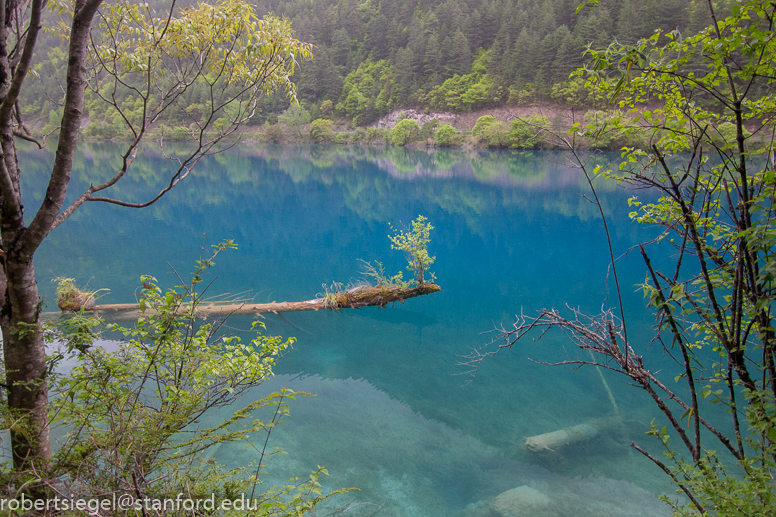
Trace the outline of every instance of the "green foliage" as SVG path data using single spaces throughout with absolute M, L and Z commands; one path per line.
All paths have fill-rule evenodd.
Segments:
M 608 100 L 605 94 L 595 89 L 585 85 L 585 81 L 578 77 L 575 77 L 567 81 L 553 85 L 551 89 L 550 97 L 559 103 L 573 107 L 587 107 L 602 106 L 606 104 Z
M 472 135 L 480 140 L 483 136 L 484 130 L 490 125 L 496 122 L 497 120 L 494 116 L 490 115 L 485 115 L 478 118 L 472 130 Z
M 356 124 L 363 126 L 373 122 L 393 109 L 394 103 L 394 75 L 393 68 L 388 60 L 382 60 L 375 62 L 368 59 L 346 77 L 339 100 L 336 107 L 336 111 L 341 114 L 353 119 Z
M 652 132 L 647 129 L 639 127 L 631 121 L 629 116 L 624 114 L 619 110 L 611 110 L 607 111 L 590 111 L 586 113 L 584 119 L 586 123 L 585 130 L 585 135 L 592 140 L 591 147 L 603 149 L 642 148 L 649 146 L 648 136 Z
M 666 0 L 607 2 L 605 8 L 573 16 L 573 2 L 520 2 L 474 5 L 463 0 L 431 0 L 420 7 L 401 4 L 357 5 L 336 0 L 312 3 L 301 0 L 290 0 L 280 3 L 257 3 L 256 12 L 274 12 L 279 19 L 293 20 L 300 39 L 317 43 L 316 58 L 297 68 L 295 76 L 300 100 L 320 106 L 325 119 L 337 115 L 358 118 L 358 125 L 364 126 L 396 108 L 427 106 L 434 110 L 463 112 L 504 103 L 541 104 L 550 100 L 574 106 L 602 106 L 601 98 L 590 98 L 590 90 L 567 77 L 581 62 L 586 45 L 604 46 L 615 37 L 628 44 L 653 33 L 656 28 L 694 32 L 709 23 L 703 2 Z M 41 34 L 48 55 L 35 65 L 38 80 L 26 83 L 22 106 L 31 118 L 46 121 L 55 104 L 50 101 L 65 79 L 66 53 L 56 34 Z M 184 124 L 186 108 L 195 104 L 207 109 L 207 84 L 194 83 L 183 93 L 180 108 L 161 115 L 170 126 Z M 92 123 L 106 122 L 111 118 L 94 93 L 87 92 L 87 110 Z M 286 102 L 278 95 L 258 106 L 258 112 L 265 117 L 280 111 Z M 392 71 L 381 80 L 383 70 L 372 70 L 379 61 Z M 724 15 L 732 2 L 727 0 L 716 3 Z M 362 86 L 365 70 L 372 79 Z M 331 100 L 330 112 L 322 107 Z M 486 9 L 492 11 L 484 25 Z
M 417 137 L 421 140 L 426 140 L 434 137 L 436 129 L 438 128 L 440 124 L 438 120 L 434 118 L 431 120 L 424 123 L 420 130 Z
M 192 131 L 189 127 L 178 125 L 173 128 L 172 132 L 168 137 L 174 140 L 183 141 L 192 139 Z
M 546 117 L 540 115 L 536 115 L 523 119 L 515 119 L 510 123 L 508 135 L 509 147 L 520 149 L 531 149 L 545 147 L 548 142 L 548 131 L 550 128 L 550 124 Z
M 505 148 L 509 146 L 509 133 L 507 124 L 502 121 L 497 121 L 486 126 L 482 131 L 481 141 L 484 141 L 487 147 L 492 148 Z
M 385 142 L 390 139 L 390 130 L 383 129 L 374 127 L 368 127 L 366 131 L 366 142 L 371 144 L 378 143 L 381 141 Z
M 320 108 L 320 113 L 326 117 L 332 117 L 334 110 L 334 106 L 332 101 L 327 99 L 321 103 Z
M 443 147 L 447 147 L 455 144 L 457 139 L 458 134 L 454 127 L 452 127 L 449 123 L 445 123 L 437 129 L 434 137 L 437 145 Z
M 85 105 L 96 128 L 87 133 L 92 137 L 127 136 L 134 138 L 145 130 L 145 122 L 151 120 L 165 121 L 175 126 L 187 125 L 190 134 L 211 133 L 217 137 L 227 135 L 254 116 L 261 97 L 282 90 L 295 104 L 296 90 L 291 78 L 299 62 L 312 56 L 311 46 L 294 39 L 288 20 L 270 16 L 260 19 L 254 11 L 254 7 L 240 0 L 222 0 L 217 3 L 175 9 L 171 16 L 158 16 L 148 4 L 117 2 L 101 11 L 100 22 L 92 33 L 91 58 L 96 70 L 88 75 L 92 92 L 87 94 Z M 166 73 L 170 62 L 177 63 L 179 73 Z
M 335 134 L 332 128 L 333 123 L 331 120 L 321 119 L 317 119 L 311 123 L 310 134 L 312 140 L 317 143 L 332 143 L 335 139 Z
M 73 353 L 77 364 L 66 374 L 51 376 L 51 422 L 65 431 L 51 464 L 51 472 L 61 485 L 58 489 L 74 498 L 92 498 L 100 494 L 129 494 L 134 497 L 175 498 L 179 492 L 190 498 L 213 493 L 217 499 L 237 497 L 241 494 L 261 500 L 262 515 L 300 515 L 328 496 L 321 495 L 320 475 L 327 473 L 321 466 L 306 480 L 294 479 L 284 486 L 263 488 L 260 476 L 265 458 L 274 452 L 265 449 L 268 437 L 289 413 L 287 402 L 302 394 L 286 389 L 257 400 L 240 403 L 240 396 L 270 377 L 276 360 L 294 341 L 261 334 L 263 323 L 255 322 L 256 337 L 246 344 L 236 336 L 216 334 L 219 326 L 196 323 L 195 316 L 200 299 L 196 289 L 218 253 L 235 245 L 225 241 L 199 261 L 191 283 L 164 292 L 153 277 L 144 276 L 140 305 L 142 314 L 132 328 L 111 324 L 106 328 L 122 341 L 114 353 L 90 344 L 96 321 L 67 319 L 54 330 L 52 337 L 62 336 L 67 344 L 75 338 L 80 345 L 63 353 Z M 245 444 L 255 461 L 239 469 L 225 470 L 210 458 L 215 446 L 230 443 Z M 220 408 L 229 414 L 223 421 L 204 424 L 203 413 Z
M 277 143 L 284 141 L 284 135 L 282 130 L 279 124 L 271 124 L 266 121 L 264 129 L 264 140 L 268 142 Z
M 311 122 L 310 113 L 298 104 L 292 103 L 291 105 L 282 115 L 278 116 L 278 120 L 289 128 L 295 133 L 297 137 L 302 137 L 302 126 Z
M 711 139 L 714 144 L 725 150 L 737 148 L 737 129 L 735 124 L 730 121 L 725 121 L 719 125 L 716 129 L 710 129 Z M 746 128 L 742 128 L 742 135 L 745 140 L 748 140 L 752 135 Z
M 352 142 L 356 144 L 363 142 L 366 138 L 367 137 L 367 133 L 366 129 L 360 127 L 355 130 L 353 135 L 352 138 Z
M 630 199 L 633 220 L 662 229 L 655 253 L 677 258 L 666 272 L 659 271 L 642 248 L 648 275 L 641 288 L 658 321 L 658 339 L 678 357 L 685 369 L 675 380 L 682 388 L 661 388 L 656 402 L 671 424 L 673 441 L 665 428 L 649 431 L 663 445 L 663 460 L 650 458 L 670 474 L 692 504 L 676 508 L 676 515 L 767 515 L 773 513 L 776 491 L 773 480 L 776 469 L 776 343 L 772 309 L 776 300 L 774 205 L 776 182 L 771 162 L 776 97 L 770 85 L 776 59 L 772 28 L 776 6 L 768 0 L 735 1 L 726 17 L 719 3 L 694 4 L 694 17 L 704 8 L 710 25 L 691 35 L 660 31 L 629 46 L 616 42 L 604 49 L 591 51 L 591 64 L 576 75 L 620 105 L 621 112 L 592 113 L 584 127 L 579 123 L 574 129 L 590 140 L 621 139 L 626 144 L 619 173 L 597 169 L 599 174 L 649 192 Z M 765 137 L 755 146 L 747 126 Z M 724 407 L 727 420 L 720 424 L 716 405 Z M 663 405 L 661 397 L 680 402 L 680 406 Z M 631 379 L 640 382 L 630 368 L 620 367 Z M 637 109 L 651 100 L 650 109 Z M 692 265 L 682 259 L 692 256 Z
M 434 227 L 427 220 L 424 216 L 418 216 L 411 224 L 411 229 L 400 231 L 392 228 L 395 234 L 389 237 L 392 243 L 392 249 L 396 249 L 404 252 L 407 258 L 409 264 L 407 269 L 413 272 L 418 285 L 424 284 L 425 280 L 425 276 L 428 272 L 429 267 L 433 264 L 435 257 L 428 254 L 427 247 L 430 240 L 430 232 Z M 435 276 L 431 274 L 432 282 Z
M 399 121 L 391 131 L 391 140 L 394 145 L 403 146 L 414 141 L 419 137 L 420 127 L 416 121 L 409 119 L 405 119 Z
M 363 270 L 362 268 L 361 273 L 365 278 L 373 280 L 378 287 L 382 286 L 386 287 L 395 286 L 404 289 L 408 288 L 412 286 L 411 282 L 404 281 L 402 272 L 401 271 L 392 276 L 388 276 L 385 272 L 384 266 L 382 262 L 376 260 L 374 267 L 371 263 L 362 260 Z
M 425 100 L 431 108 L 440 111 L 451 110 L 457 112 L 465 112 L 497 104 L 498 99 L 493 97 L 494 82 L 487 74 L 472 73 L 462 76 L 456 75 L 446 81 L 441 85 L 434 86 L 427 95 Z
M 122 132 L 113 125 L 105 122 L 94 122 L 88 126 L 85 132 L 85 136 L 88 138 L 99 139 L 112 139 L 121 136 Z

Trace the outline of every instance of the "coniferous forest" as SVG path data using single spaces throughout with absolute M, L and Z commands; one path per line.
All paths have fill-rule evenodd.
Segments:
M 584 50 L 589 46 L 600 49 L 615 40 L 629 44 L 658 30 L 694 33 L 711 22 L 702 0 L 603 0 L 598 8 L 576 11 L 577 0 L 318 0 L 256 0 L 257 13 L 270 13 L 290 20 L 297 38 L 315 45 L 314 59 L 301 63 L 294 76 L 300 103 L 315 118 L 332 116 L 348 119 L 356 126 L 368 126 L 395 109 L 414 108 L 430 112 L 464 113 L 491 107 L 545 105 L 592 107 L 596 100 L 586 91 L 580 79 L 569 79 L 569 74 L 585 62 Z M 52 127 L 60 116 L 67 50 L 61 38 L 53 31 L 42 36 L 47 52 L 39 54 L 35 80 L 27 82 L 21 103 L 24 114 Z M 86 111 L 95 138 L 120 136 L 122 122 L 116 113 L 106 112 L 94 94 L 87 95 Z M 172 127 L 185 125 L 187 117 L 196 117 L 198 108 L 205 100 L 206 90 L 193 85 L 189 90 L 186 110 L 169 110 L 160 122 Z M 251 124 L 273 123 L 291 104 L 281 92 L 265 97 Z M 127 98 L 123 107 L 128 114 L 140 108 Z M 167 4 L 158 1 L 161 11 Z

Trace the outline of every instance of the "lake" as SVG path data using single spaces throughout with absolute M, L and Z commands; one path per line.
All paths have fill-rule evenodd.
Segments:
M 141 274 L 155 275 L 164 287 L 178 283 L 173 271 L 189 274 L 202 246 L 233 238 L 240 249 L 219 254 L 209 295 L 248 292 L 255 302 L 307 300 L 320 296 L 331 282 L 357 283 L 362 260 L 381 260 L 392 274 L 407 267 L 404 257 L 389 246 L 390 225 L 400 228 L 422 214 L 434 225 L 429 252 L 437 257 L 432 269 L 443 291 L 387 308 L 270 315 L 265 319 L 269 333 L 298 338 L 293 350 L 277 362 L 276 376 L 251 395 L 258 397 L 283 387 L 317 394 L 292 402 L 290 419 L 273 434 L 273 444 L 289 453 L 270 459 L 267 483 L 307 474 L 321 464 L 329 470 L 325 488 L 357 487 L 361 490 L 328 501 L 329 509 L 347 507 L 344 515 L 483 517 L 498 494 L 523 486 L 550 499 L 547 516 L 670 516 L 655 494 L 673 494 L 664 474 L 629 446 L 632 440 L 656 450 L 645 429 L 659 414 L 646 395 L 609 372 L 536 364 L 581 356 L 563 335 L 548 334 L 540 341 L 525 341 L 483 363 L 474 379 L 461 364 L 467 354 L 498 337 L 495 327 L 511 327 L 520 311 L 530 316 L 541 308 L 578 308 L 591 314 L 618 303 L 611 283 L 607 284 L 609 257 L 601 221 L 582 172 L 570 165 L 571 156 L 561 152 L 510 152 L 326 146 L 272 146 L 244 145 L 202 161 L 188 178 L 153 207 L 141 211 L 90 202 L 50 235 L 34 258 L 39 286 L 50 311 L 55 309 L 53 277 L 75 277 L 80 285 L 111 290 L 101 303 L 133 302 Z M 645 278 L 640 257 L 632 252 L 618 263 L 630 336 L 638 351 L 661 362 L 660 350 L 649 350 L 653 319 L 635 285 Z M 539 454 L 526 450 L 524 439 L 612 416 L 613 410 L 605 383 L 611 388 L 623 421 L 587 441 Z M 86 143 L 80 152 L 68 196 L 73 199 L 89 186 L 111 175 L 119 165 L 117 143 Z M 151 147 L 144 150 L 116 197 L 141 202 L 164 185 L 171 162 Z M 605 182 L 597 186 L 610 223 L 617 256 L 650 233 L 628 219 L 628 192 Z M 23 158 L 28 206 L 40 204 L 53 155 L 26 149 Z M 232 468 L 255 460 L 256 452 L 238 443 L 215 450 L 214 459 Z M 250 326 L 251 318 L 235 318 L 228 323 L 237 334 Z M 607 161 L 617 156 L 599 155 L 594 160 Z

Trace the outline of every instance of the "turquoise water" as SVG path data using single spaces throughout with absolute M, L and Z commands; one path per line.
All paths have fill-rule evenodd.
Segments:
M 516 313 L 531 314 L 543 307 L 565 309 L 566 305 L 593 313 L 617 300 L 607 281 L 608 253 L 598 211 L 583 195 L 589 192 L 581 172 L 567 164 L 570 156 L 557 152 L 533 153 L 416 150 L 396 148 L 244 146 L 203 161 L 185 181 L 154 206 L 143 211 L 89 203 L 49 236 L 35 258 L 40 291 L 53 308 L 53 277 L 69 276 L 93 288 L 110 287 L 105 303 L 132 302 L 140 275 L 151 274 L 170 287 L 178 281 L 171 271 L 190 272 L 202 246 L 233 238 L 240 249 L 219 255 L 210 294 L 250 292 L 256 302 L 305 300 L 324 292 L 323 284 L 358 281 L 361 260 L 381 260 L 392 273 L 407 265 L 400 253 L 390 250 L 389 224 L 399 227 L 422 213 L 435 226 L 430 247 L 441 292 L 383 309 L 267 316 L 269 332 L 298 338 L 293 350 L 277 364 L 276 376 L 251 395 L 257 398 L 283 386 L 316 394 L 293 402 L 291 419 L 273 434 L 273 444 L 289 454 L 271 458 L 268 481 L 304 475 L 320 464 L 329 469 L 326 488 L 355 487 L 362 489 L 330 501 L 329 510 L 348 506 L 345 515 L 427 516 L 486 516 L 496 495 L 525 485 L 550 497 L 546 515 L 582 516 L 671 515 L 654 494 L 673 492 L 660 471 L 629 446 L 631 441 L 651 445 L 644 428 L 658 414 L 645 395 L 615 376 L 604 373 L 625 422 L 582 443 L 542 455 L 525 451 L 524 439 L 612 415 L 612 407 L 598 371 L 541 365 L 529 360 L 554 361 L 579 356 L 564 336 L 550 334 L 539 342 L 526 341 L 483 363 L 475 379 L 460 364 L 471 349 L 489 344 L 497 326 L 511 327 Z M 652 319 L 634 285 L 645 277 L 635 253 L 619 262 L 630 336 L 646 356 L 660 358 L 650 347 Z M 628 220 L 627 192 L 603 183 L 599 187 L 619 255 L 648 234 Z M 115 144 L 87 144 L 80 155 L 69 197 L 110 175 L 117 165 Z M 136 162 L 137 171 L 115 196 L 139 202 L 163 186 L 170 162 L 149 149 Z M 27 206 L 39 204 L 49 156 L 26 151 L 24 157 L 27 186 L 36 193 Z M 255 451 L 242 445 L 222 445 L 214 457 L 228 466 L 241 466 L 257 458 Z M 250 318 L 235 318 L 228 323 L 237 332 L 250 326 Z

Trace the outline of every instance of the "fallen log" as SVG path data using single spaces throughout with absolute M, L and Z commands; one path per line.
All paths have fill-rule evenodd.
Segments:
M 239 303 L 202 303 L 198 305 L 195 312 L 197 317 L 205 317 L 216 318 L 237 315 L 252 315 L 256 314 L 327 310 L 337 310 L 374 306 L 385 307 L 388 303 L 402 302 L 407 299 L 440 291 L 441 287 L 435 284 L 425 283 L 411 288 L 403 288 L 394 285 L 386 286 L 360 286 L 344 292 L 326 294 L 323 298 L 294 302 L 275 302 L 259 304 Z M 136 303 L 127 304 L 101 304 L 84 306 L 83 310 L 92 312 L 97 316 L 105 316 L 112 320 L 133 320 L 143 315 Z
M 586 423 L 580 424 L 551 432 L 526 438 L 525 444 L 527 449 L 532 452 L 538 453 L 545 452 L 557 452 L 562 448 L 569 445 L 595 438 L 600 433 L 620 425 L 622 421 L 621 417 L 617 416 L 603 418 L 590 420 Z

